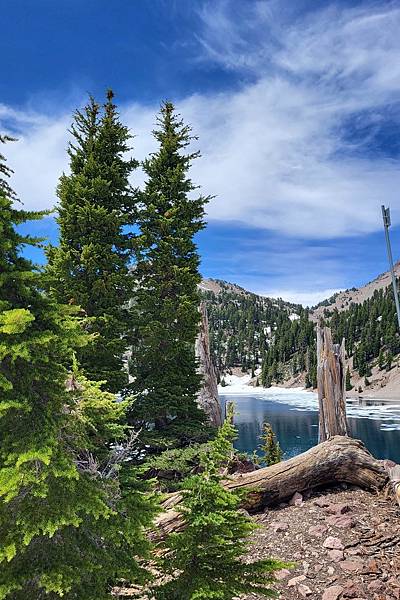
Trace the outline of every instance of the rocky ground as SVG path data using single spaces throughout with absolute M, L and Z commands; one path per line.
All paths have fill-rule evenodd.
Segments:
M 311 600 L 340 600 L 345 599 L 400 600 L 400 508 L 389 499 L 360 490 L 341 487 L 307 499 L 296 494 L 290 503 L 254 516 L 255 521 L 261 526 L 254 536 L 254 547 L 251 552 L 252 559 L 272 556 L 283 560 L 297 562 L 293 569 L 279 571 L 277 587 L 283 600 L 299 600 L 305 598 Z M 245 600 L 255 600 L 259 596 L 249 595 Z

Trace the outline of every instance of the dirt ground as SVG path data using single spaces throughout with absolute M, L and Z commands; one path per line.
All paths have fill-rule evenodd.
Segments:
M 305 499 L 298 497 L 294 505 L 284 505 L 253 517 L 260 526 L 254 536 L 254 547 L 251 552 L 251 558 L 274 557 L 287 561 L 296 561 L 295 568 L 278 572 L 278 582 L 276 587 L 282 599 L 295 600 L 306 598 L 310 600 L 368 599 L 375 600 L 400 600 L 400 508 L 389 499 L 371 494 L 356 488 L 350 489 L 345 486 Z M 245 600 L 255 600 L 258 596 L 248 595 Z

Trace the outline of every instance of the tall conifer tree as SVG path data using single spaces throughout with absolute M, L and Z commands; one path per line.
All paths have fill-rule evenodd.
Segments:
M 113 93 L 109 90 L 103 111 L 92 97 L 83 111 L 77 110 L 71 130 L 73 141 L 69 147 L 70 167 L 71 173 L 62 175 L 58 186 L 60 239 L 59 247 L 51 248 L 48 254 L 50 285 L 59 301 L 81 306 L 86 316 L 86 328 L 97 337 L 79 353 L 79 361 L 90 379 L 107 381 L 107 389 L 118 392 L 127 382 L 127 375 L 123 370 L 123 356 L 127 346 L 124 336 L 129 320 L 128 302 L 132 295 L 132 278 L 127 276 L 132 253 L 132 234 L 127 233 L 126 226 L 133 223 L 135 211 L 135 194 L 129 183 L 129 177 L 137 165 L 137 161 L 125 158 L 131 137 L 128 128 L 121 124 L 113 98 Z
M 0 600 L 57 600 L 104 600 L 111 597 L 111 585 L 119 578 L 139 581 L 145 577 L 135 558 L 147 552 L 147 542 L 142 528 L 150 523 L 154 511 L 153 504 L 144 493 L 143 484 L 131 479 L 117 450 L 109 451 L 111 441 L 121 439 L 123 432 L 120 422 L 124 408 L 108 393 L 73 372 L 68 376 L 68 367 L 73 361 L 73 352 L 85 343 L 86 336 L 76 318 L 70 315 L 72 308 L 59 305 L 43 293 L 41 275 L 20 252 L 21 245 L 36 244 L 34 239 L 20 235 L 15 226 L 42 215 L 13 209 L 10 188 L 1 178 L 9 172 L 0 154 L 0 479 Z
M 135 339 L 131 368 L 135 379 L 133 387 L 137 394 L 131 410 L 131 418 L 146 430 L 154 428 L 159 444 L 162 437 L 166 445 L 181 444 L 200 437 L 205 415 L 197 408 L 196 397 L 200 384 L 200 377 L 196 372 L 194 345 L 199 323 L 199 298 L 197 286 L 201 279 L 199 272 L 199 258 L 193 236 L 204 227 L 204 208 L 209 198 L 200 195 L 194 198 L 195 187 L 188 175 L 191 162 L 199 156 L 198 152 L 188 153 L 186 149 L 192 140 L 191 129 L 176 115 L 172 104 L 167 102 L 162 105 L 157 128 L 153 133 L 160 147 L 143 165 L 147 178 L 138 213 L 138 222 L 141 232 L 138 243 L 137 262 L 135 274 L 137 283 L 135 327 Z

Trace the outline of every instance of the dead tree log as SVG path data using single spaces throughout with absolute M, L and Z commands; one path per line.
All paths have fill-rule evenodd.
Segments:
M 222 424 L 223 420 L 221 408 L 219 401 L 216 372 L 210 354 L 209 328 L 206 305 L 202 301 L 200 305 L 201 320 L 199 332 L 198 336 L 196 340 L 195 350 L 198 361 L 198 370 L 202 377 L 202 386 L 199 392 L 197 400 L 199 406 L 206 414 L 211 425 L 218 427 Z
M 304 492 L 327 486 L 345 482 L 373 491 L 381 490 L 388 482 L 388 475 L 381 462 L 375 459 L 367 450 L 361 441 L 344 436 L 336 436 L 293 458 L 265 468 L 233 477 L 226 481 L 226 486 L 231 489 L 242 489 L 250 491 L 243 503 L 243 508 L 255 512 L 267 506 L 276 504 L 288 499 L 296 492 Z M 179 530 L 182 526 L 180 514 L 177 508 L 181 500 L 180 493 L 170 495 L 163 505 L 165 512 L 158 517 L 156 521 L 157 532 L 161 538 L 171 532 Z
M 390 484 L 392 488 L 394 493 L 395 499 L 400 507 L 400 465 L 396 464 L 391 461 L 383 461 L 387 472 L 389 477 Z
M 333 436 L 338 435 L 348 435 L 346 413 L 345 367 L 345 343 L 344 338 L 341 345 L 332 343 L 331 329 L 327 327 L 322 327 L 318 324 L 317 329 L 317 377 L 319 408 L 319 442 L 323 442 Z

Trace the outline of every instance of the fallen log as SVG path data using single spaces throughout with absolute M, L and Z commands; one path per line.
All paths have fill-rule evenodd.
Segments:
M 227 479 L 225 486 L 233 490 L 249 490 L 243 502 L 243 508 L 253 512 L 289 499 L 296 492 L 306 492 L 326 486 L 342 483 L 352 484 L 371 491 L 378 491 L 388 483 L 388 475 L 381 462 L 377 460 L 370 454 L 361 441 L 344 436 L 335 436 L 319 444 L 302 454 L 274 465 Z M 165 511 L 156 520 L 157 537 L 162 538 L 172 532 L 179 531 L 182 527 L 182 520 L 178 507 L 182 496 L 178 493 L 174 493 L 167 498 L 163 505 Z

